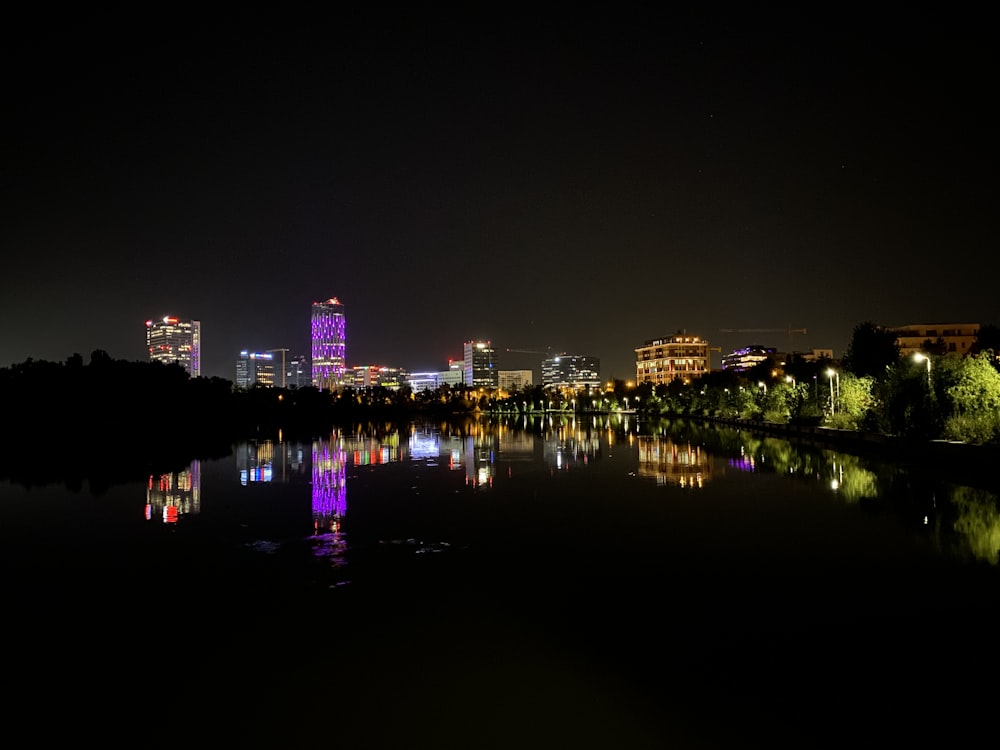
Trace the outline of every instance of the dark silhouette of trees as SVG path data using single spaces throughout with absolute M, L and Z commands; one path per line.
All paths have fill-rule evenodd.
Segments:
M 984 352 L 990 351 L 995 355 L 991 360 L 992 366 L 1000 372 L 1000 326 L 993 324 L 985 324 L 980 326 L 976 341 L 972 348 L 972 354 L 980 354 Z
M 888 367 L 899 361 L 899 350 L 895 333 L 885 327 L 867 321 L 857 325 L 854 329 L 852 337 L 842 361 L 843 366 L 846 370 L 859 377 L 870 376 L 874 378 L 884 378 Z

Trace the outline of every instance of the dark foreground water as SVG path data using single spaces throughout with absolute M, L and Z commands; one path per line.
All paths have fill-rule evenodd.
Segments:
M 1000 635 L 1000 513 L 995 492 L 943 481 L 933 465 L 904 469 L 725 428 L 679 422 L 650 424 L 560 420 L 500 426 L 485 420 L 458 425 L 372 426 L 335 431 L 311 442 L 261 441 L 234 446 L 233 455 L 91 493 L 88 487 L 0 485 L 0 539 L 4 572 L 5 734 L 31 744 L 125 746 L 492 748 L 688 748 L 896 746 L 914 742 L 952 747 L 992 734 Z

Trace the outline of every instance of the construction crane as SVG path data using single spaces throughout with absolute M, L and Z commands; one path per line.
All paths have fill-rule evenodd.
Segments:
M 527 349 L 511 348 L 507 348 L 506 351 L 510 353 L 518 353 L 533 354 L 542 355 L 548 358 L 551 354 L 553 348 L 549 347 L 545 351 Z
M 795 334 L 807 334 L 807 328 L 748 328 L 742 329 L 724 328 L 719 330 L 723 333 L 786 333 L 790 335 Z

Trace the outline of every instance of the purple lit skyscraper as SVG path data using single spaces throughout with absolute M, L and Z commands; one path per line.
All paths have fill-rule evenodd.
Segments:
M 312 385 L 321 390 L 335 390 L 343 385 L 346 366 L 346 322 L 343 304 L 335 297 L 322 302 L 312 303 L 311 329 Z

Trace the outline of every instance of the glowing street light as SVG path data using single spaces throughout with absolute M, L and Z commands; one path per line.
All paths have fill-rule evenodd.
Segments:
M 839 373 L 831 368 L 829 368 L 826 373 L 830 379 L 831 399 L 831 415 L 836 414 L 836 403 L 839 398 Z M 836 378 L 836 399 L 834 395 L 834 378 Z
M 913 359 L 918 362 L 922 361 L 926 361 L 927 381 L 929 390 L 931 387 L 931 360 L 929 356 L 917 351 L 913 356 Z

